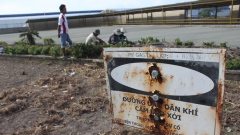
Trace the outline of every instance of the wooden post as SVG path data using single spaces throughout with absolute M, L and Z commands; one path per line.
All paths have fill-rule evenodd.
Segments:
M 153 19 L 152 11 L 151 14 L 151 24 Z
M 120 21 L 122 25 L 122 16 L 120 14 Z
M 94 17 L 94 25 L 96 26 L 95 14 Z
M 128 21 L 127 18 L 127 14 L 125 10 L 126 23 L 127 25 Z
M 232 21 L 233 11 L 233 0 L 232 1 L 231 7 L 230 20 L 230 25 L 232 25 Z
M 113 15 L 112 20 L 113 18 L 112 22 L 112 26 L 114 23 L 114 12 Z
M 164 14 L 163 5 L 162 8 L 162 26 L 164 23 Z
M 192 25 L 192 2 L 190 5 L 190 25 Z

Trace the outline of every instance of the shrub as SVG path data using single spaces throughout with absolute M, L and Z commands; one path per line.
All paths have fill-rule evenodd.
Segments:
M 95 46 L 93 45 L 88 45 L 82 44 L 81 47 L 83 51 L 82 52 L 82 57 L 87 58 L 91 57 L 92 56 L 97 54 L 94 54 L 94 50 Z
M 51 38 L 43 38 L 43 41 L 45 45 L 51 45 L 55 43 L 55 41 Z
M 8 50 L 9 50 L 9 46 L 7 46 L 3 48 L 3 52 L 7 54 L 9 53 Z
M 39 46 L 29 46 L 21 45 L 17 45 L 15 46 L 8 46 L 4 47 L 4 52 L 8 54 L 26 54 L 37 55 L 41 54 L 42 50 L 43 47 Z
M 5 53 L 12 54 L 23 54 L 40 55 L 38 54 L 45 55 L 50 55 L 53 57 L 61 56 L 62 54 L 62 50 L 60 45 L 48 46 L 40 46 L 22 45 L 17 45 L 15 46 L 7 46 L 3 48 L 3 50 Z M 102 54 L 103 47 L 129 47 L 129 45 L 125 44 L 120 44 L 122 43 L 115 45 L 110 44 L 106 45 L 85 45 L 85 43 L 79 43 L 75 45 L 70 49 L 71 48 L 66 48 L 66 55 L 70 55 L 71 54 L 76 58 L 98 58 L 103 55 Z M 73 51 L 70 51 L 71 50 Z
M 104 45 L 87 45 L 84 43 L 79 43 L 77 44 L 74 46 L 73 45 L 72 51 L 72 55 L 76 58 L 96 58 L 100 57 L 102 53 L 103 47 L 122 47 L 127 45 L 117 44 L 119 45 L 110 45 L 112 44 Z
M 29 46 L 28 49 L 28 53 L 32 55 L 39 55 L 41 51 L 42 47 L 38 46 Z
M 184 41 L 184 46 L 193 46 L 195 44 L 191 41 L 186 41 L 185 43 Z
M 72 48 L 67 47 L 66 49 L 65 47 L 65 54 L 67 55 L 71 55 L 72 54 L 72 50 L 71 52 Z M 61 53 L 62 55 L 62 50 Z
M 224 43 L 220 43 L 220 47 L 227 47 L 227 42 L 222 42 Z
M 141 38 L 141 43 L 144 44 L 147 42 L 145 38 Z
M 15 47 L 13 46 L 7 46 L 3 48 L 3 51 L 7 54 L 15 54 Z
M 7 54 L 9 54 L 9 46 L 7 46 L 3 48 L 3 52 Z
M 57 45 L 56 46 L 52 46 L 49 51 L 49 54 L 53 57 L 61 56 L 62 55 L 62 51 L 61 46 Z
M 27 46 L 19 45 L 18 46 L 14 46 L 15 50 L 15 53 L 18 54 L 28 54 L 28 47 Z
M 141 42 L 144 44 L 149 43 L 156 43 L 160 41 L 158 38 L 154 38 L 150 36 L 150 37 L 145 38 L 141 38 Z
M 166 39 L 164 38 L 163 37 L 162 42 L 166 42 Z
M 83 50 L 81 46 L 83 45 L 80 44 L 76 44 L 76 45 L 72 47 L 72 54 L 74 58 L 81 58 L 83 55 Z
M 240 68 L 240 59 L 237 55 L 236 57 L 230 60 L 227 60 L 226 62 L 226 66 L 227 70 L 239 70 Z
M 50 46 L 43 46 L 40 53 L 42 55 L 49 55 Z
M 178 46 L 182 45 L 182 43 L 179 38 L 175 38 L 177 39 L 174 39 L 174 44 Z
M 211 41 L 213 42 L 203 42 L 202 46 L 203 44 L 203 46 L 212 47 L 216 46 L 215 42 Z
M 0 41 L 0 45 L 6 45 L 8 44 L 4 41 Z

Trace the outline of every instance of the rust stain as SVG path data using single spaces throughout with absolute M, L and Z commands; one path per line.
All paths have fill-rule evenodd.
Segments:
M 216 110 L 216 107 L 212 107 L 213 106 L 209 107 L 212 109 L 210 110 Z
M 104 59 L 106 61 L 109 59 L 107 54 L 106 56 L 105 54 Z
M 217 123 L 219 126 L 217 127 L 221 128 L 217 130 L 221 131 L 222 123 L 222 115 L 223 111 L 222 113 L 223 105 L 223 101 L 222 96 L 223 88 L 222 90 L 223 86 L 222 83 L 219 83 L 218 86 L 218 91 L 217 106 Z
M 154 56 L 147 52 L 147 56 L 150 58 L 155 59 L 155 57 Z
M 112 97 L 113 100 L 116 100 L 116 98 L 114 94 Z
M 110 109 L 110 113 L 113 117 L 113 105 L 111 101 L 109 101 Z
M 124 77 L 124 79 L 128 80 L 129 76 L 128 78 L 129 75 L 129 72 L 125 72 Z
M 167 114 L 170 111 L 164 109 L 163 104 L 168 104 L 167 100 L 161 99 L 161 98 L 157 101 L 154 101 L 149 95 L 148 100 L 148 101 L 151 105 L 150 115 L 148 116 L 154 123 L 154 125 L 150 127 L 152 127 L 152 133 L 159 134 L 166 134 L 173 133 L 177 130 L 170 129 L 172 128 L 166 126 L 167 123 L 171 123 L 171 121 L 166 118 Z M 161 93 L 159 91 L 156 90 L 152 93 L 159 95 L 160 98 L 161 96 Z M 153 117 L 158 117 L 158 120 L 157 120 Z
M 112 53 L 108 53 L 108 55 L 104 55 L 104 60 L 106 61 L 111 58 L 113 57 Z
M 137 77 L 139 73 L 138 67 L 135 67 L 134 70 L 131 75 L 133 77 Z
M 125 110 L 129 110 L 131 105 L 130 106 L 131 101 L 136 103 L 132 105 L 137 106 L 141 106 L 146 109 L 148 110 L 146 111 L 141 111 L 137 112 L 139 118 L 136 122 L 142 125 L 144 125 L 142 128 L 142 129 L 153 133 L 160 134 L 174 133 L 176 131 L 172 129 L 167 127 L 165 124 L 168 123 L 172 123 L 170 119 L 169 121 L 166 117 L 169 110 L 165 110 L 162 106 L 165 102 L 166 104 L 168 100 L 160 99 L 159 101 L 155 102 L 151 97 L 147 97 L 142 95 L 128 93 L 124 93 L 123 96 L 127 98 L 128 98 L 126 102 L 121 104 L 121 106 L 120 108 Z M 131 116 L 131 114 L 126 114 L 126 116 L 119 113 L 118 114 L 118 118 L 122 119 L 123 120 L 128 119 L 129 116 Z M 155 120 L 154 117 L 155 115 L 159 117 L 159 120 Z M 160 94 L 159 91 L 155 91 L 154 94 Z M 124 123 L 115 121 L 115 123 L 122 124 Z M 135 102 L 136 101 L 134 100 L 140 100 L 137 102 Z M 129 101 L 129 106 L 128 104 Z
M 194 86 L 194 82 L 191 82 L 191 86 L 193 87 Z
M 165 104 L 168 104 L 169 101 L 166 99 L 161 99 L 161 98 L 157 101 L 155 101 L 150 97 L 142 95 L 129 93 L 123 93 L 123 96 L 127 98 L 125 102 L 120 105 L 121 110 L 116 114 L 115 113 L 115 117 L 116 117 L 123 120 L 128 120 L 129 117 L 133 116 L 132 111 L 135 111 L 137 105 L 139 110 L 139 107 L 141 111 L 137 111 L 138 118 L 134 118 L 138 121 L 135 122 L 145 126 L 140 127 L 144 130 L 149 131 L 156 134 L 160 134 L 162 135 L 176 132 L 176 129 L 171 128 L 167 126 L 167 123 L 173 123 L 173 121 L 169 118 L 167 118 L 167 114 L 171 111 L 166 109 L 162 106 Z M 139 74 L 143 75 L 144 79 L 145 79 L 144 83 L 147 89 L 154 94 L 156 94 L 160 96 L 160 98 L 162 94 L 158 91 L 161 90 L 165 90 L 163 84 L 166 80 L 167 79 L 164 79 L 161 72 L 159 71 L 161 70 L 157 65 L 156 63 L 147 63 L 149 68 L 145 70 L 140 69 L 135 67 L 133 72 L 126 71 L 123 78 L 129 82 L 132 81 L 128 78 L 134 78 L 138 77 Z M 154 79 L 151 74 L 153 70 L 157 70 L 158 74 Z M 124 121 L 114 121 L 114 122 L 119 124 L 124 125 Z M 168 76 L 170 82 L 172 81 L 173 75 L 172 76 Z M 134 101 L 138 99 L 142 101 Z M 124 112 L 124 110 L 127 110 L 128 112 Z M 156 121 L 156 117 L 157 115 L 158 119 Z
M 158 48 L 157 47 L 158 51 L 163 51 L 163 48 Z
M 192 104 L 188 103 L 186 104 L 187 108 L 192 108 Z
M 203 93 L 197 93 L 197 95 L 201 95 Z
M 158 68 L 156 63 L 153 63 L 153 66 L 149 67 L 149 73 L 152 73 L 153 70 L 156 70 L 158 73 L 157 77 L 155 79 L 160 83 L 162 83 L 163 79 L 162 75 L 159 69 L 159 66 Z
M 223 50 L 221 49 L 220 53 L 223 53 Z
M 120 110 L 121 109 L 118 113 L 124 113 L 124 108 L 125 110 L 126 105 L 123 101 L 120 106 Z
M 224 60 L 223 58 L 224 61 L 223 64 L 226 64 L 224 63 L 226 60 L 226 53 L 224 53 L 223 56 Z

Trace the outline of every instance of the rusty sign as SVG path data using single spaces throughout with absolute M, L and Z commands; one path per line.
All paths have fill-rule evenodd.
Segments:
M 147 130 L 162 135 L 219 135 L 221 132 L 221 125 L 222 107 L 224 86 L 225 64 L 225 49 L 211 49 L 189 48 L 104 48 L 104 60 L 107 77 L 107 84 L 110 103 L 110 108 L 113 120 L 113 122 Z

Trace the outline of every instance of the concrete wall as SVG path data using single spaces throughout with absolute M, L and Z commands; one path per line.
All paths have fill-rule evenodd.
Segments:
M 19 27 L 17 28 L 6 28 L 0 29 L 0 34 L 8 34 L 13 33 L 26 32 L 28 28 L 26 27 Z
M 238 5 L 234 5 L 233 8 L 232 18 L 239 18 L 240 16 L 240 6 Z M 240 20 L 233 19 L 232 22 L 237 22 Z
M 135 23 L 139 23 L 143 20 L 144 21 L 143 24 L 162 24 L 162 21 L 166 22 L 166 20 L 178 20 L 179 22 L 179 19 L 185 19 L 185 10 L 177 10 L 175 11 L 158 12 L 152 12 L 140 14 L 130 15 L 129 16 L 128 22 L 131 24 L 132 22 L 134 25 L 133 20 Z
M 70 28 L 86 27 L 97 26 L 112 25 L 118 23 L 125 23 L 125 17 L 115 16 L 107 16 L 109 17 L 104 17 L 88 18 L 70 19 L 68 19 L 68 23 L 69 27 Z M 56 21 L 49 21 L 33 23 L 29 23 L 29 27 L 34 30 L 50 30 L 57 29 L 57 18 Z

